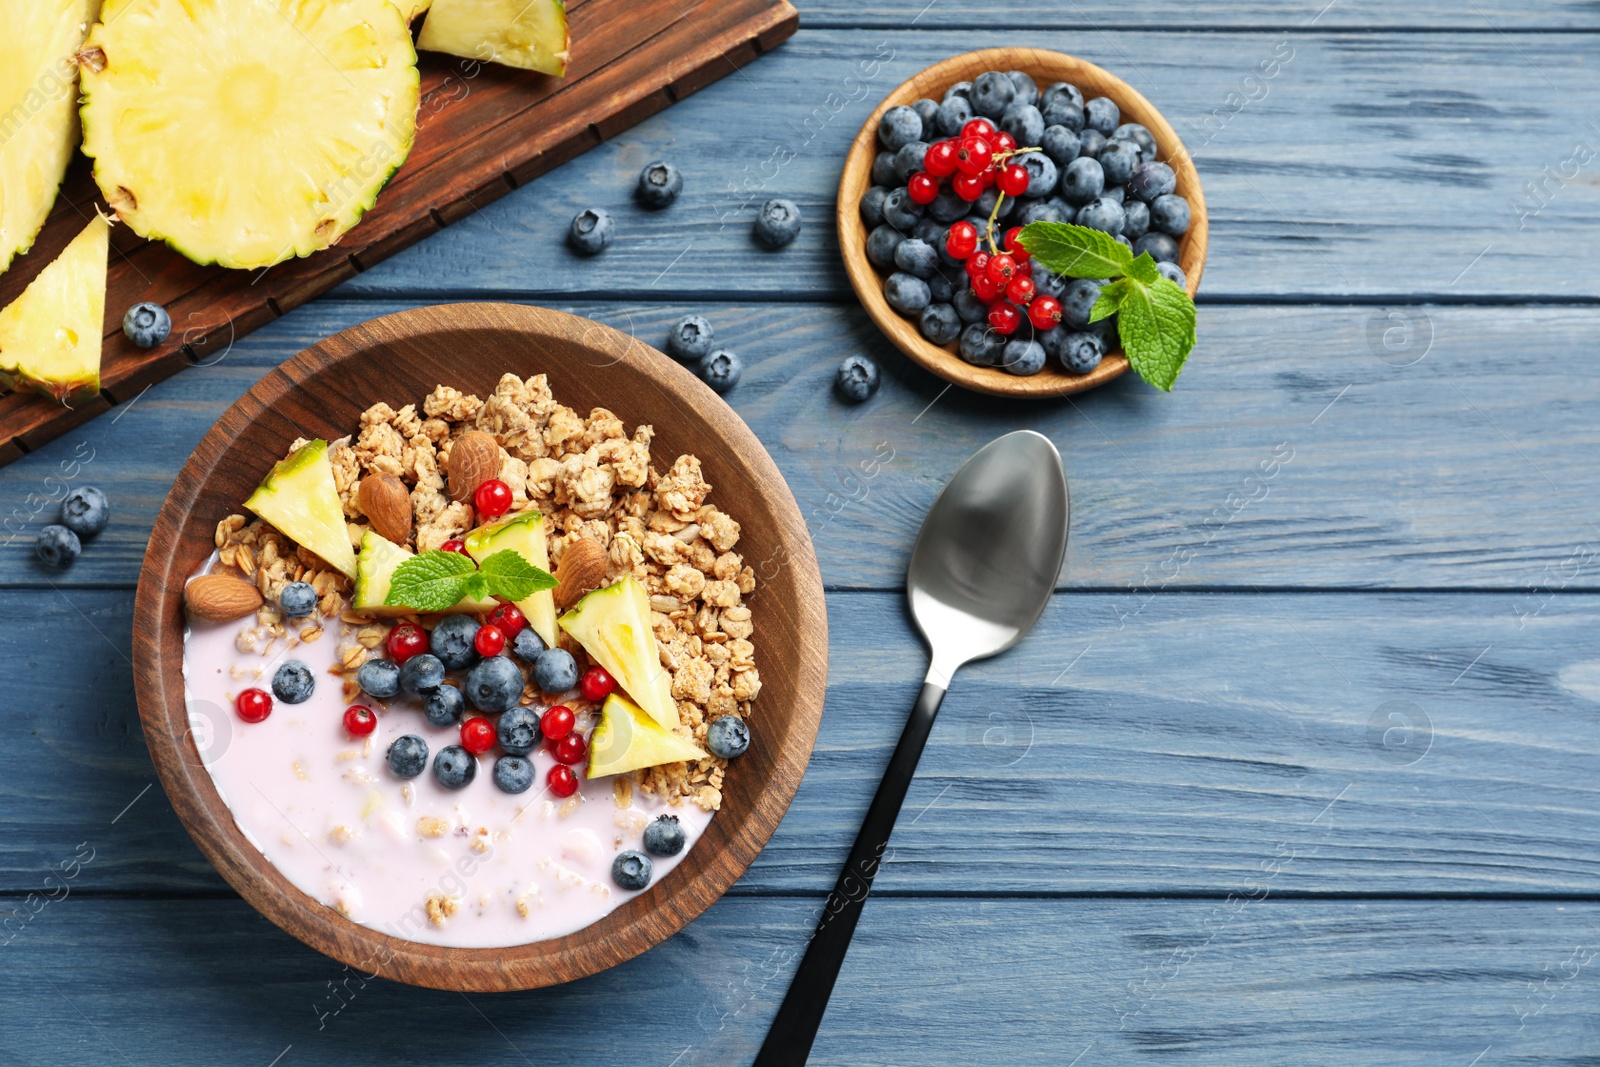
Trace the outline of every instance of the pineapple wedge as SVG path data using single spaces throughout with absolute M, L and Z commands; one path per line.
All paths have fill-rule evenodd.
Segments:
M 564 76 L 570 53 L 570 40 L 566 10 L 562 0 L 432 0 L 417 43 L 418 48 L 560 76 Z
M 653 629 L 649 597 L 643 585 L 630 574 L 611 584 L 588 594 L 558 619 L 560 627 L 615 679 L 618 685 L 663 728 L 670 732 L 680 724 L 676 701 L 672 695 L 670 674 L 663 668 Z
M 244 505 L 299 545 L 309 550 L 354 580 L 358 578 L 357 557 L 352 547 L 325 440 L 317 439 L 305 444 L 275 465 Z
M 109 221 L 99 214 L 0 314 L 0 386 L 14 390 L 31 389 L 63 402 L 98 393 L 107 273 Z
M 100 0 L 2 0 L 0 8 L 0 114 L 0 272 L 6 269 L 17 254 L 28 251 L 47 217 L 79 138 L 77 110 L 77 66 L 73 58 L 96 16 Z
M 662 726 L 637 705 L 614 691 L 607 698 L 600 711 L 600 719 L 590 738 L 586 776 L 591 779 L 669 763 L 699 760 L 705 758 L 706 752 Z
M 162 240 L 197 263 L 237 268 L 259 268 L 328 248 L 359 221 L 412 148 L 420 88 L 414 48 L 401 9 L 386 0 L 107 0 L 82 52 L 84 152 L 95 160 L 95 180 L 118 216 L 143 237 Z

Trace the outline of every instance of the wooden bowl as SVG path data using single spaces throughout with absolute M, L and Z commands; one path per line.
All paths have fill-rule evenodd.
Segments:
M 818 729 L 826 686 L 827 622 L 817 563 L 800 511 L 774 463 L 753 433 L 716 395 L 674 361 L 602 324 L 549 310 L 501 304 L 460 304 L 407 311 L 356 326 L 305 350 L 265 376 L 220 418 L 180 472 L 154 526 L 137 593 L 134 627 L 135 681 L 143 728 L 160 780 L 190 834 L 223 877 L 262 914 L 308 945 L 355 968 L 412 984 L 466 992 L 524 989 L 577 979 L 625 961 L 669 937 L 707 908 L 745 871 L 775 830 L 802 778 Z M 291 885 L 240 832 L 191 739 L 184 694 L 181 594 L 185 578 L 209 557 L 216 522 L 235 511 L 297 436 L 337 438 L 358 429 L 360 414 L 375 401 L 418 402 L 440 382 L 486 397 L 506 370 L 525 376 L 547 371 L 558 398 L 581 412 L 604 405 L 630 425 L 652 423 L 657 467 L 686 452 L 701 457 L 714 502 L 743 524 L 740 551 L 757 572 L 759 587 L 751 600 L 763 683 L 750 751 L 727 772 L 723 806 L 687 859 L 660 882 L 589 927 L 566 937 L 507 948 L 457 949 L 402 941 L 348 920 Z
M 965 53 L 931 66 L 897 87 L 870 116 L 855 139 L 845 161 L 837 199 L 837 230 L 844 264 L 854 290 L 873 321 L 897 348 L 932 373 L 964 388 L 996 396 L 1049 397 L 1081 392 L 1121 376 L 1129 367 L 1120 350 L 1110 351 L 1095 370 L 1085 375 L 1069 375 L 1052 360 L 1036 376 L 1018 377 L 996 368 L 971 365 L 961 358 L 956 343 L 939 347 L 921 336 L 917 324 L 890 308 L 883 295 L 884 276 L 868 260 L 865 251 L 867 230 L 860 216 L 859 199 L 871 185 L 870 171 L 876 154 L 879 119 L 887 109 L 927 97 L 940 101 L 949 86 L 991 70 L 1020 70 L 1032 76 L 1041 88 L 1060 80 L 1076 85 L 1087 99 L 1104 95 L 1118 104 L 1124 121 L 1146 125 L 1176 175 L 1176 190 L 1191 204 L 1191 225 L 1180 243 L 1180 260 L 1191 297 L 1197 290 L 1206 257 L 1208 222 L 1203 192 L 1191 159 L 1171 125 L 1142 95 L 1116 76 L 1084 60 L 1058 52 L 1021 48 L 994 48 Z

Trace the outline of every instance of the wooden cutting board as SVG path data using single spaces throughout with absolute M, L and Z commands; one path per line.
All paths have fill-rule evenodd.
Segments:
M 362 222 L 331 249 L 264 270 L 244 271 L 198 266 L 161 243 L 147 242 L 122 225 L 113 228 L 108 280 L 101 394 L 70 408 L 33 394 L 0 394 L 0 466 L 139 393 L 185 367 L 217 360 L 236 339 L 742 66 L 794 34 L 799 16 L 787 0 L 567 0 L 573 44 L 568 74 L 562 79 L 430 53 L 420 53 L 421 98 L 414 149 Z M 51 216 L 32 249 L 0 277 L 0 308 L 14 299 L 104 205 L 84 157 L 76 159 Z M 161 303 L 172 316 L 173 332 L 161 346 L 142 351 L 120 333 L 123 312 L 139 300 Z

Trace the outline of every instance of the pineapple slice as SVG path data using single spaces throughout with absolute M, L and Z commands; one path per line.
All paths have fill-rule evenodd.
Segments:
M 27 251 L 46 220 L 78 140 L 76 53 L 99 9 L 99 0 L 6 0 L 0 7 L 0 117 L 0 272 L 7 268 L 16 254 Z
M 357 557 L 352 547 L 325 440 L 317 439 L 307 443 L 276 464 L 244 505 L 284 534 L 354 580 L 358 577 Z
M 536 510 L 530 510 L 496 524 L 477 528 L 465 536 L 465 546 L 469 555 L 479 563 L 495 553 L 507 549 L 518 552 L 530 565 L 549 572 L 548 541 L 542 514 Z M 542 590 L 516 603 L 529 625 L 550 648 L 557 644 L 557 622 L 552 590 Z
M 98 393 L 107 273 L 109 221 L 99 214 L 0 314 L 0 386 L 12 389 L 31 389 L 63 402 Z
M 707 754 L 689 741 L 684 740 L 658 723 L 642 709 L 619 693 L 613 692 L 607 698 L 600 711 L 600 719 L 590 738 L 586 778 L 595 778 L 670 763 L 703 759 Z
M 662 666 L 652 627 L 652 617 L 647 590 L 629 574 L 608 586 L 590 593 L 559 618 L 559 625 L 616 680 L 617 684 L 661 726 L 670 732 L 680 723 L 669 674 Z
M 372 530 L 366 530 L 363 534 L 357 565 L 352 607 L 364 614 L 377 617 L 390 617 L 418 614 L 414 608 L 387 605 L 386 601 L 394 572 L 415 554 L 410 549 L 389 541 Z M 491 599 L 481 601 L 468 598 L 462 600 L 450 610 L 454 612 L 474 613 L 492 611 L 499 602 Z
M 433 0 L 418 39 L 419 48 L 561 76 L 565 74 L 570 52 L 570 38 L 564 0 Z
M 163 240 L 197 263 L 239 268 L 263 267 L 329 247 L 358 222 L 412 148 L 420 89 L 414 48 L 400 9 L 386 0 L 108 0 L 82 51 L 84 152 L 95 160 L 95 180 L 118 216 L 143 237 Z

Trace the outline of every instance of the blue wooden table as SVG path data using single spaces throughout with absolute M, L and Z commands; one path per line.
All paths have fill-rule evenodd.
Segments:
M 729 1065 L 753 1057 L 914 696 L 926 660 L 902 608 L 903 567 L 925 508 L 962 459 L 999 432 L 1031 426 L 1059 444 L 1073 489 L 1073 534 L 1061 590 L 1036 633 L 1011 654 L 964 671 L 945 704 L 816 1046 L 814 1064 L 1425 1064 L 1594 1063 L 1600 1051 L 1600 519 L 1600 359 L 1600 12 L 1592 4 L 1301 2 L 812 0 L 798 36 L 775 52 L 161 385 L 0 471 L 0 511 L 22 535 L 0 546 L 0 917 L 0 1063 Z M 225 406 L 287 355 L 348 325 L 410 306 L 466 299 L 533 302 L 594 316 L 658 345 L 676 316 L 703 311 L 748 366 L 730 401 L 772 451 L 806 513 L 828 587 L 832 645 L 827 710 L 809 774 L 773 842 L 732 892 L 681 934 L 630 964 L 560 989 L 472 998 L 361 980 L 277 930 L 234 896 L 196 851 L 155 784 L 131 694 L 132 595 L 151 522 L 178 467 Z M 1171 397 L 1129 378 L 1076 399 L 1017 405 L 949 389 L 890 350 L 849 294 L 832 231 L 833 192 L 846 145 L 884 92 L 924 65 L 971 47 L 1034 44 L 1085 56 L 1128 79 L 1165 112 L 1196 155 L 1213 222 L 1195 355 Z M 114 497 L 113 525 L 68 573 L 45 572 L 30 561 L 37 501 L 71 460 Z M 755 205 L 776 194 L 799 202 L 808 227 L 789 250 L 766 254 L 748 236 Z M 578 262 L 559 243 L 569 218 L 590 204 L 616 212 L 620 238 L 602 258 Z M 639 212 L 627 195 L 640 165 L 659 156 L 680 164 L 687 191 L 670 212 Z M 843 408 L 826 388 L 839 358 L 862 351 L 882 360 L 887 378 L 871 404 Z M 867 481 L 860 460 L 893 456 Z

